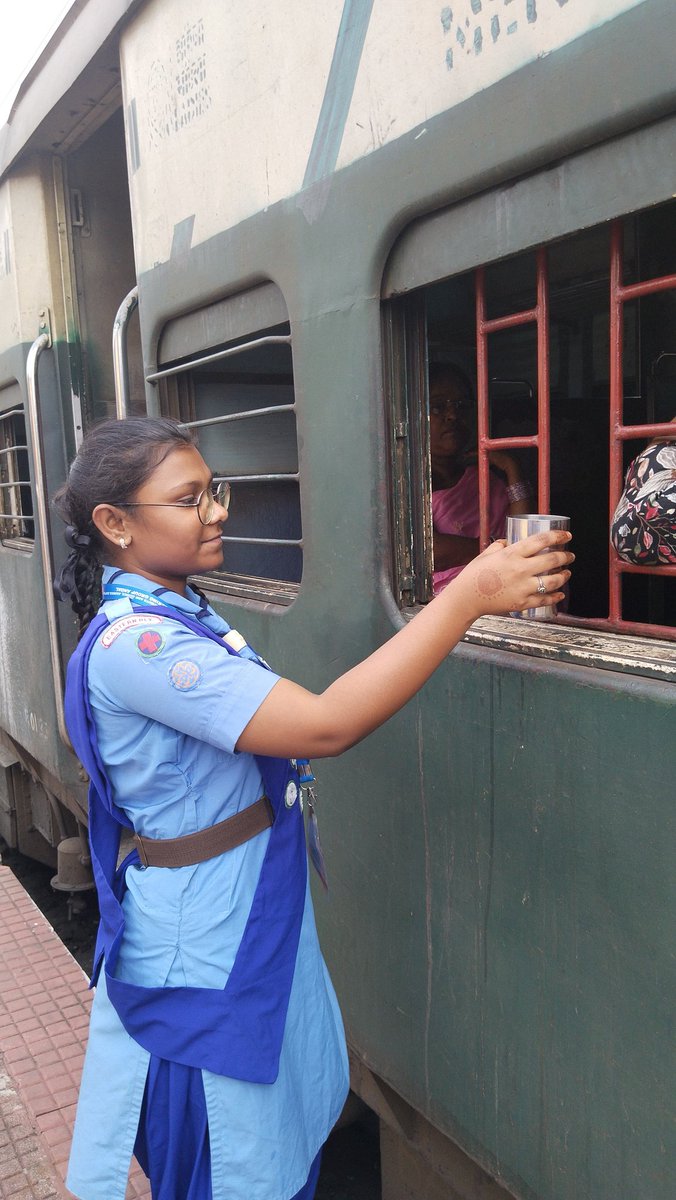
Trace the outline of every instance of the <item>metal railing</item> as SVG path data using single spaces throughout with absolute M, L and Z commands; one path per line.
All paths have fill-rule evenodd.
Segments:
M 31 522 L 35 525 L 35 518 L 30 515 L 15 513 L 8 513 L 0 511 L 0 520 L 4 520 L 22 523 Z M 5 535 L 5 541 L 8 537 L 17 536 L 22 536 L 29 537 L 27 535 L 18 534 L 20 535 Z
M 146 376 L 146 382 L 154 383 L 161 379 L 187 372 L 196 368 L 264 346 L 275 344 L 291 345 L 291 335 L 268 335 L 261 338 L 242 343 L 179 365 L 161 369 Z
M 116 407 L 116 415 L 118 419 L 122 419 L 128 415 L 130 392 L 127 346 L 127 338 L 129 321 L 138 304 L 138 287 L 134 286 L 129 292 L 120 305 L 116 314 L 113 327 L 112 342 L 113 366 Z
M 29 350 L 26 363 L 27 402 L 27 418 L 33 454 L 35 504 L 44 586 L 50 655 L 58 729 L 61 740 L 68 749 L 73 750 L 66 727 L 63 696 L 64 684 L 61 660 L 60 641 L 53 584 L 53 561 L 48 513 L 46 469 L 42 450 L 43 442 L 38 379 L 38 364 L 42 352 L 52 344 L 48 333 L 41 333 Z
M 181 423 L 186 428 L 199 428 L 252 418 L 285 412 L 296 412 L 295 403 L 286 405 L 273 406 L 244 410 L 230 414 L 224 414 L 217 417 L 207 418 Z
M 202 356 L 185 363 L 161 369 L 146 375 L 146 382 L 152 383 L 194 370 L 262 347 L 274 345 L 291 345 L 291 334 L 285 335 L 268 335 L 250 340 L 231 347 Z M 181 422 L 182 426 L 189 429 L 201 429 L 233 422 L 296 412 L 295 403 L 265 406 L 212 417 Z M 245 475 L 233 475 L 215 476 L 216 481 L 226 480 L 230 482 L 257 483 L 299 482 L 299 472 L 274 472 L 270 473 L 253 473 Z M 221 541 L 235 544 L 278 546 L 303 549 L 303 539 L 277 538 L 266 538 L 250 536 L 237 536 L 223 534 Z

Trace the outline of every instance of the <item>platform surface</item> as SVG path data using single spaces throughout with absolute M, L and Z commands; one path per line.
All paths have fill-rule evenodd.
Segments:
M 65 1175 L 87 1035 L 92 994 L 85 974 L 7 866 L 0 866 L 0 1200 L 66 1200 L 71 1197 L 63 1182 Z M 127 1190 L 127 1200 L 151 1200 L 148 1183 L 135 1161 Z

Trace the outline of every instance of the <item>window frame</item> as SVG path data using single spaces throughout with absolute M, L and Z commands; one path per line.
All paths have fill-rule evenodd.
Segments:
M 26 414 L 22 403 L 6 410 L 0 410 L 0 546 L 28 553 L 32 552 L 35 542 L 35 522 L 33 484 L 31 479 L 22 479 L 18 454 L 24 453 L 27 472 L 30 477 L 30 457 L 25 428 Z M 28 487 L 31 500 L 31 513 L 24 512 L 24 502 L 22 490 Z M 24 442 L 20 440 L 16 427 L 16 417 L 21 417 L 24 423 Z M 6 535 L 3 529 L 6 523 L 17 526 Z M 27 526 L 32 526 L 33 534 L 29 535 L 26 531 Z M 9 503 L 9 512 L 5 509 Z
M 198 418 L 195 405 L 194 374 L 200 367 L 238 356 L 267 345 L 292 345 L 289 319 L 282 296 L 274 284 L 263 284 L 249 292 L 228 298 L 170 323 L 162 334 L 160 360 L 157 370 L 145 376 L 148 384 L 157 385 L 161 412 L 165 414 L 183 420 L 184 427 L 197 430 L 234 421 L 250 420 L 290 413 L 297 419 L 296 393 L 291 403 L 240 410 L 207 418 Z M 244 600 L 290 606 L 298 596 L 302 583 L 293 581 L 239 574 L 225 570 L 220 575 L 194 576 L 194 583 L 210 592 Z M 300 471 L 300 467 L 294 472 L 264 472 L 215 476 L 215 481 L 228 480 L 231 484 L 294 482 L 298 488 L 301 534 L 298 539 L 222 535 L 223 544 L 296 547 L 304 554 L 300 492 Z M 182 361 L 170 361 L 179 352 Z M 193 353 L 184 358 L 188 349 Z
M 549 510 L 549 394 L 547 244 L 598 226 L 611 224 L 611 283 L 609 309 L 611 328 L 610 388 L 611 424 L 608 447 L 611 471 L 609 521 L 623 487 L 622 442 L 673 433 L 673 424 L 625 425 L 622 421 L 622 358 L 623 306 L 627 301 L 676 287 L 676 274 L 622 284 L 622 217 L 673 200 L 673 186 L 666 165 L 676 132 L 676 119 L 672 118 L 566 160 L 555 167 L 418 220 L 405 230 L 392 252 L 382 282 L 386 376 L 392 401 L 391 434 L 405 429 L 410 465 L 402 471 L 402 450 L 393 435 L 392 470 L 395 539 L 399 544 L 403 531 L 409 539 L 404 554 L 397 544 L 395 591 L 405 615 L 430 598 L 431 548 L 424 535 L 416 552 L 414 541 L 426 523 L 418 517 L 406 523 L 405 504 L 415 513 L 411 425 L 423 423 L 428 398 L 426 379 L 415 387 L 417 399 L 408 407 L 401 396 L 413 379 L 408 363 L 416 358 L 409 308 L 427 287 L 446 279 L 476 271 L 477 381 L 480 495 L 485 498 L 489 487 L 488 450 L 532 446 L 538 451 L 538 510 Z M 623 562 L 611 546 L 609 565 L 610 599 L 607 619 L 563 617 L 543 626 L 507 618 L 485 618 L 475 624 L 465 639 L 486 645 L 607 666 L 663 678 L 676 678 L 676 629 L 622 619 L 620 589 L 623 574 L 676 575 L 674 566 L 641 567 Z M 538 431 L 533 437 L 489 438 L 487 339 L 493 331 L 528 322 L 536 322 L 538 347 Z M 537 300 L 532 310 L 487 320 L 482 276 L 486 266 L 534 249 L 537 255 Z M 417 484 L 431 517 L 428 453 Z M 481 544 L 488 544 L 488 508 L 481 502 Z M 631 166 L 626 188 L 618 188 L 617 174 L 626 165 Z M 426 359 L 426 340 L 416 359 Z M 412 564 L 402 575 L 401 560 Z
M 550 465 L 549 295 L 546 246 L 538 246 L 536 253 L 536 304 L 532 309 L 489 320 L 486 315 L 485 266 L 477 267 L 475 274 L 477 363 L 480 535 L 481 549 L 489 544 L 489 451 L 536 447 L 538 456 L 538 512 L 548 512 L 550 507 Z M 623 285 L 623 220 L 617 217 L 610 225 L 609 296 L 610 330 L 609 389 L 610 411 L 609 445 L 610 479 L 608 520 L 610 525 L 623 488 L 623 441 L 646 440 L 675 435 L 671 422 L 628 425 L 624 422 L 623 350 L 624 346 L 624 303 L 676 288 L 676 273 Z M 489 436 L 489 391 L 488 338 L 493 333 L 534 322 L 537 329 L 538 433 L 528 437 L 493 438 Z M 657 577 L 676 576 L 676 565 L 639 566 L 622 561 L 612 544 L 609 551 L 609 612 L 606 618 L 583 618 L 560 613 L 557 619 L 561 623 L 676 641 L 676 628 L 629 620 L 622 617 L 621 583 L 623 574 L 641 574 Z

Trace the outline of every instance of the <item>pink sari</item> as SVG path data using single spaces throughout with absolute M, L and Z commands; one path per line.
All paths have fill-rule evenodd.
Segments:
M 468 466 L 459 482 L 452 487 L 432 492 L 432 513 L 434 530 L 440 533 L 471 538 L 479 538 L 478 471 L 477 466 Z M 509 504 L 505 482 L 492 471 L 490 477 L 490 506 L 489 527 L 491 538 L 505 537 L 505 521 Z M 434 572 L 434 593 L 437 594 L 464 569 L 459 565 L 443 570 Z

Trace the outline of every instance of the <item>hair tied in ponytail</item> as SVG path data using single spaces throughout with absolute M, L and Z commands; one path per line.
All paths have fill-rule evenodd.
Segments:
M 67 544 L 71 550 L 75 551 L 80 550 L 86 550 L 92 545 L 92 540 L 90 536 L 81 534 L 74 525 L 70 524 L 66 526 L 64 536 Z
M 79 601 L 81 588 L 79 580 L 82 557 L 89 557 L 93 552 L 92 538 L 87 535 L 81 534 L 74 525 L 68 524 L 65 530 L 65 541 L 70 548 L 70 552 L 61 567 L 53 583 L 55 595 L 61 601 L 74 600 Z

